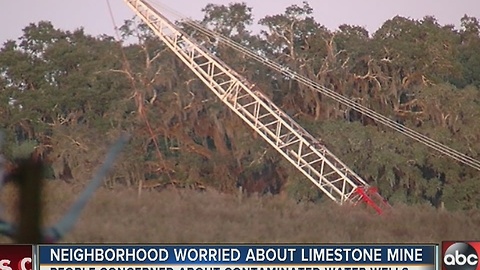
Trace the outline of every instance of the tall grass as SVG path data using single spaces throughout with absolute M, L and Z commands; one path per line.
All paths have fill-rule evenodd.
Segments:
M 382 216 L 375 215 L 360 207 L 341 207 L 329 202 L 320 204 L 306 203 L 302 205 L 281 196 L 261 197 L 241 197 L 222 194 L 212 191 L 201 192 L 185 190 L 146 191 L 139 198 L 135 189 L 119 188 L 112 189 L 102 188 L 95 193 L 72 232 L 62 240 L 67 243 L 357 243 L 361 242 L 384 243 L 414 243 L 437 242 L 444 240 L 465 240 L 480 239 L 480 211 L 456 212 L 441 211 L 427 206 L 395 205 L 391 212 Z M 51 181 L 46 183 L 44 200 L 45 208 L 44 226 L 52 224 L 61 217 L 82 189 L 60 181 Z M 7 216 L 10 220 L 15 216 L 16 188 L 12 185 L 8 185 L 2 190 L 1 201 L 6 207 Z M 8 238 L 0 238 L 1 243 L 10 242 Z

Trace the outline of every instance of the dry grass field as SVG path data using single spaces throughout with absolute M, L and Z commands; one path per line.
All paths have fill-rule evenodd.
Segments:
M 333 243 L 356 243 L 360 242 L 385 243 L 397 243 L 439 242 L 443 240 L 467 240 L 480 239 L 480 211 L 458 212 L 450 212 L 434 209 L 428 206 L 414 206 L 396 205 L 387 215 L 379 216 L 360 208 L 340 207 L 332 203 L 298 204 L 285 198 L 277 197 L 244 197 L 221 194 L 211 191 L 202 192 L 187 190 L 144 191 L 139 197 L 135 189 L 119 188 L 111 189 L 101 188 L 95 195 L 92 201 L 88 204 L 79 221 L 71 233 L 63 241 L 67 243 Z M 51 181 L 46 185 L 44 198 L 45 210 L 45 225 L 52 224 L 65 212 L 82 188 L 57 181 Z M 4 188 L 0 197 L 8 219 L 14 219 L 15 195 L 15 188 L 11 185 Z M 11 240 L 1 237 L 0 241 L 5 243 Z

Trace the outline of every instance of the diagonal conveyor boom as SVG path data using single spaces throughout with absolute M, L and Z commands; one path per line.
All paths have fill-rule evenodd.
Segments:
M 323 144 L 304 129 L 263 94 L 252 84 L 215 56 L 208 52 L 204 47 L 189 39 L 187 34 L 183 32 L 150 5 L 143 0 L 124 0 L 127 4 L 154 32 L 209 88 L 215 95 L 252 128 L 267 142 L 292 164 L 331 199 L 340 204 L 349 203 L 356 204 L 362 201 L 373 207 L 380 214 L 383 205 L 387 205 L 374 188 L 370 187 L 367 183 L 327 149 Z

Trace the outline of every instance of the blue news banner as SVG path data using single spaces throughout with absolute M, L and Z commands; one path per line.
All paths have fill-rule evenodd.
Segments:
M 290 245 L 207 245 L 203 246 L 157 245 L 137 245 L 133 246 L 121 245 L 108 246 L 102 245 L 40 245 L 37 250 L 38 260 L 37 270 L 432 270 L 437 269 L 438 255 L 438 245 L 320 245 L 316 246 Z

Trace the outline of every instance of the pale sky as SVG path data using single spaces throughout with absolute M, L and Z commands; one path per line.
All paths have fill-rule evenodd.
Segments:
M 315 20 L 332 30 L 344 23 L 365 26 L 371 33 L 378 29 L 384 21 L 398 15 L 418 19 L 428 15 L 434 15 L 441 24 L 453 24 L 459 26 L 460 18 L 465 14 L 480 18 L 480 0 L 362 0 L 309 0 L 309 4 L 313 7 Z M 22 35 L 22 29 L 30 23 L 45 20 L 52 21 L 55 27 L 67 30 L 72 30 L 79 27 L 84 27 L 87 33 L 95 35 L 103 34 L 114 35 L 114 28 L 108 11 L 107 0 L 3 0 L 0 6 L 0 45 L 8 39 L 15 39 Z M 202 15 L 201 10 L 207 3 L 224 4 L 243 1 L 225 0 L 155 0 L 177 11 L 186 16 L 196 19 L 201 19 Z M 255 23 L 266 15 L 271 15 L 283 13 L 286 7 L 293 4 L 301 5 L 302 0 L 242 0 L 253 8 Z M 113 10 L 114 17 L 118 26 L 122 24 L 124 20 L 132 17 L 133 13 L 122 0 L 109 0 Z

